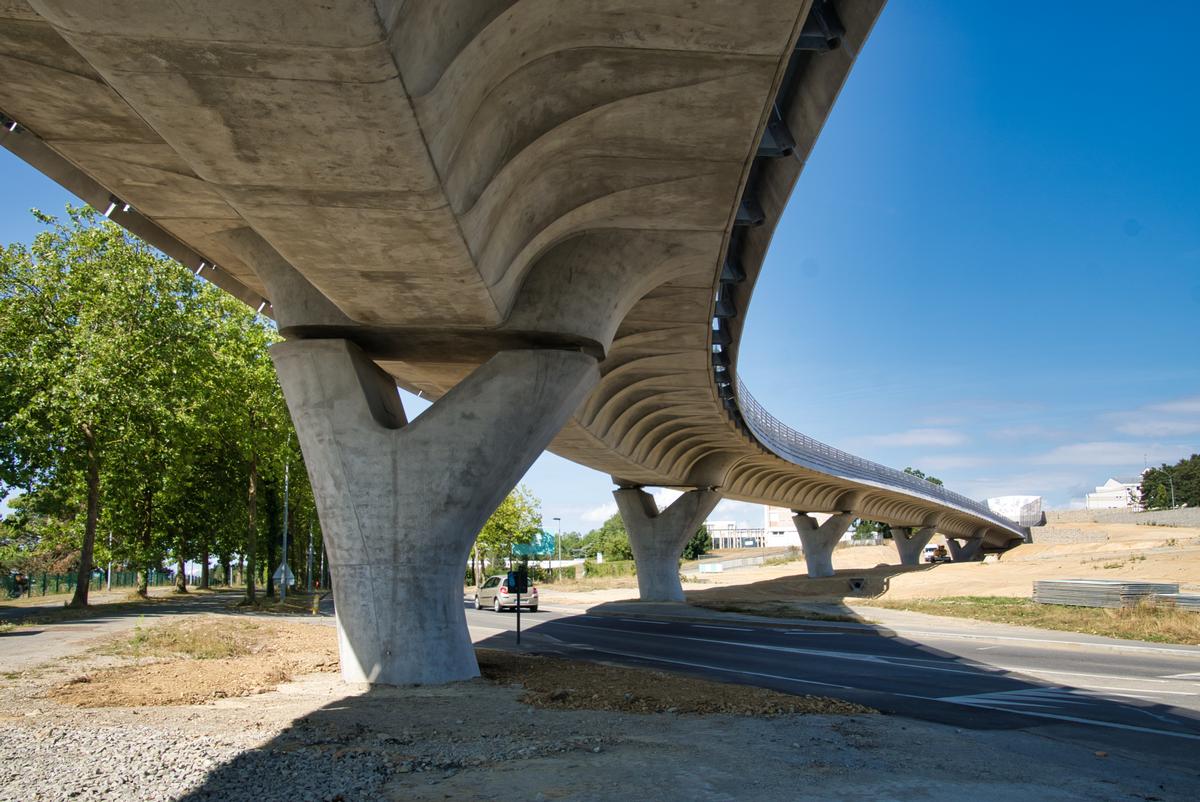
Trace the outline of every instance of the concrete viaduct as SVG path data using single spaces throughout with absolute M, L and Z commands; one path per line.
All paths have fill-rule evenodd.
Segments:
M 461 577 L 471 544 L 489 514 L 544 448 L 611 475 L 637 558 L 643 598 L 682 599 L 676 565 L 683 542 L 721 497 L 791 506 L 813 576 L 829 575 L 832 544 L 855 515 L 893 524 L 902 562 L 912 563 L 935 530 L 953 539 L 960 557 L 1021 543 L 1028 531 L 969 499 L 806 438 L 763 411 L 737 379 L 738 340 L 764 255 L 798 174 L 882 6 L 882 0 L 343 0 L 322 3 L 219 0 L 188 6 L 120 0 L 8 0 L 0 5 L 0 143 L 109 217 L 273 319 L 286 339 L 272 351 L 308 464 L 332 563 L 344 678 L 379 683 L 444 682 L 478 675 L 462 606 Z M 395 386 L 435 399 L 431 409 L 409 423 Z M 644 486 L 691 490 L 660 512 Z M 821 526 L 807 513 L 833 513 Z

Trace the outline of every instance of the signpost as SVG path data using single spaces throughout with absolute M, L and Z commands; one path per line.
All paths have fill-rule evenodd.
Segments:
M 516 593 L 516 643 L 520 645 L 521 599 L 521 593 L 528 593 L 528 578 L 527 567 L 523 564 L 515 571 L 510 571 L 506 579 L 506 584 L 508 588 Z
M 274 581 L 284 587 L 287 585 L 295 582 L 295 575 L 287 564 L 285 559 L 277 568 L 273 575 Z

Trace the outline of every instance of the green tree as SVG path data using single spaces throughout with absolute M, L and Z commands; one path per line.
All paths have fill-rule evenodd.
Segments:
M 585 557 L 593 558 L 599 553 L 604 555 L 605 560 L 627 560 L 632 559 L 633 555 L 627 532 L 620 514 L 616 513 L 610 517 L 598 528 L 590 531 L 584 538 Z
M 480 553 L 494 565 L 511 555 L 515 546 L 532 544 L 542 533 L 542 519 L 540 511 L 540 502 L 527 486 L 522 484 L 510 492 L 488 519 L 476 539 L 476 555 L 474 562 L 482 563 Z M 480 578 L 477 572 L 474 579 L 477 584 Z M 476 571 L 473 563 L 472 572 Z
M 944 482 L 938 478 L 926 474 L 919 469 L 915 469 L 911 467 L 906 467 L 903 472 L 925 480 L 935 485 L 943 486 Z
M 1200 454 L 1194 454 L 1171 465 L 1164 464 L 1159 467 L 1148 469 L 1143 475 L 1140 487 L 1140 499 L 1142 504 L 1149 509 L 1164 509 L 1171 506 L 1173 494 L 1175 506 L 1200 507 Z
M 693 536 L 685 545 L 682 554 L 683 559 L 688 560 L 694 560 L 708 552 L 711 547 L 712 539 L 705 525 L 701 525 Z
M 236 551 L 248 562 L 247 597 L 253 602 L 258 548 L 257 490 L 261 480 L 279 483 L 290 459 L 292 484 L 299 500 L 311 509 L 311 492 L 267 349 L 278 338 L 271 326 L 251 310 L 86 209 L 69 209 L 65 221 L 35 213 L 47 228 L 28 246 L 13 244 L 0 251 L 0 491 L 21 490 L 20 503 L 5 525 L 3 539 L 20 545 L 3 552 L 28 560 L 32 554 L 57 555 L 65 548 L 80 572 L 74 605 L 85 605 L 100 529 L 112 537 L 112 557 L 139 570 L 141 593 L 147 592 L 148 572 L 170 557 L 182 578 L 185 560 L 200 559 L 205 583 L 209 556 L 215 549 L 227 567 Z
M 164 259 L 88 209 L 68 208 L 68 220 L 36 215 L 49 228 L 36 236 L 32 246 L 9 245 L 0 252 L 0 384 L 4 385 L 0 434 L 4 484 L 33 492 L 79 484 L 84 490 L 79 510 L 61 512 L 83 520 L 77 583 L 71 606 L 86 606 L 102 497 L 102 478 L 107 462 L 119 463 L 123 481 L 161 475 L 163 455 L 176 411 L 165 404 L 175 373 L 176 353 L 187 352 L 185 319 L 195 303 L 195 285 L 186 270 L 161 270 Z

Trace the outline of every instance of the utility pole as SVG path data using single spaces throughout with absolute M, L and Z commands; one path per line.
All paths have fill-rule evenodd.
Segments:
M 289 504 L 289 479 L 290 457 L 290 437 L 289 433 L 285 450 L 285 471 L 283 520 L 281 593 L 280 602 L 286 601 L 288 578 L 288 526 Z
M 107 591 L 111 592 L 112 566 L 112 533 L 110 529 L 108 540 L 109 557 L 107 569 Z
M 309 520 L 308 535 L 307 564 L 306 572 L 307 580 L 307 591 L 310 595 L 313 591 L 313 580 L 312 576 L 313 560 L 313 534 L 312 521 L 310 516 Z
M 553 519 L 557 524 L 557 532 L 555 544 L 556 550 L 556 567 L 561 568 L 561 517 L 554 517 Z

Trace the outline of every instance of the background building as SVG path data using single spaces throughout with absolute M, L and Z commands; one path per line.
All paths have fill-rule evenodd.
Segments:
M 1124 479 L 1112 478 L 1102 485 L 1097 487 L 1095 492 L 1086 495 L 1086 508 L 1090 510 L 1103 509 L 1118 509 L 1141 510 L 1140 495 L 1141 478 L 1137 477 Z

